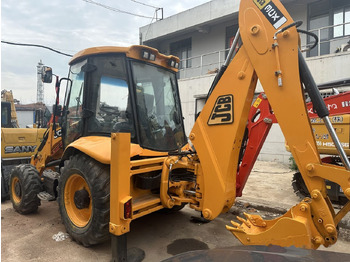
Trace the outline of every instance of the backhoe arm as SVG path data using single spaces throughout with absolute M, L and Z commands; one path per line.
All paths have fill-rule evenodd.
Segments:
M 338 183 L 350 200 L 350 172 L 341 167 L 322 164 L 318 152 L 305 105 L 302 81 L 321 117 L 327 116 L 328 112 L 312 84 L 313 79 L 309 73 L 305 72 L 306 68 L 298 47 L 299 37 L 293 20 L 278 0 L 242 0 L 240 6 L 239 21 L 242 46 L 213 90 L 194 126 L 190 134 L 190 139 L 196 149 L 200 162 L 197 174 L 197 193 L 200 199 L 200 205 L 197 209 L 202 211 L 204 218 L 211 219 L 230 208 L 236 196 L 236 174 L 240 150 L 258 76 L 260 81 L 300 171 L 312 197 L 303 201 L 291 209 L 284 216 L 267 222 L 258 216 L 246 215 L 247 220 L 239 218 L 242 224 L 233 223 L 234 227 L 227 227 L 243 244 L 254 244 L 292 246 L 316 248 L 321 244 L 328 246 L 337 241 L 337 224 L 350 208 L 349 203 L 336 215 L 328 199 L 324 179 Z M 299 66 L 304 70 L 301 74 Z

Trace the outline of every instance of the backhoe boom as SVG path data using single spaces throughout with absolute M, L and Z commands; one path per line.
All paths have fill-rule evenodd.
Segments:
M 337 238 L 337 222 L 349 211 L 346 205 L 342 212 L 336 215 L 328 198 L 325 186 L 325 178 L 338 183 L 350 199 L 350 173 L 341 167 L 322 164 L 317 148 L 305 105 L 302 81 L 321 117 L 327 117 L 329 113 L 315 86 L 311 75 L 307 71 L 298 47 L 299 38 L 295 23 L 279 1 L 260 1 L 242 0 L 239 13 L 240 36 L 243 44 L 214 89 L 190 133 L 190 139 L 196 149 L 200 162 L 203 182 L 201 186 L 203 216 L 207 219 L 212 219 L 229 208 L 236 196 L 233 187 L 236 183 L 235 172 L 249 110 L 258 77 L 259 78 L 274 113 L 308 188 L 311 193 L 311 199 L 305 199 L 280 218 L 268 222 L 257 216 L 246 215 L 247 220 L 241 218 L 242 224 L 233 223 L 234 227 L 227 227 L 243 244 L 274 244 L 284 246 L 294 245 L 299 247 L 316 248 L 321 244 L 328 246 L 335 243 Z M 274 12 L 276 19 L 270 17 Z

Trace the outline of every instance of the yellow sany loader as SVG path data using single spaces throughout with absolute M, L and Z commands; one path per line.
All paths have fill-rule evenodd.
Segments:
M 326 108 L 299 48 L 298 23 L 293 20 L 278 0 L 241 0 L 239 13 L 239 29 L 233 48 L 241 38 L 242 44 L 237 52 L 232 48 L 208 95 L 208 99 L 189 136 L 191 147 L 185 135 L 176 76 L 179 61 L 177 57 L 161 55 L 157 50 L 145 46 L 89 48 L 80 52 L 71 59 L 66 91 L 60 122 L 64 152 L 59 162 L 60 172 L 50 170 L 51 176 L 46 176 L 47 167 L 52 168 L 56 160 L 39 164 L 45 157 L 39 151 L 36 160 L 32 159 L 33 166 L 16 168 L 12 174 L 10 184 L 12 201 L 15 209 L 27 200 L 26 190 L 46 190 L 46 184 L 58 185 L 52 195 L 56 194 L 62 219 L 67 231 L 75 241 L 87 246 L 102 242 L 112 236 L 113 260 L 126 261 L 126 235 L 133 220 L 164 208 L 177 210 L 186 205 L 200 212 L 205 219 L 211 220 L 230 209 L 236 199 L 236 175 L 243 138 L 249 112 L 258 78 L 261 83 L 311 196 L 290 209 L 286 214 L 273 220 L 263 220 L 260 216 L 250 215 L 227 228 L 245 245 L 268 245 L 293 246 L 315 249 L 322 245 L 329 246 L 337 242 L 337 225 L 350 209 L 349 201 L 336 215 L 327 195 L 325 178 L 340 185 L 348 199 L 350 199 L 350 165 L 329 120 Z M 304 92 L 308 93 L 320 118 L 324 120 L 344 163 L 344 167 L 322 163 L 320 159 L 308 116 L 304 99 Z M 50 157 L 45 144 L 41 151 Z M 38 198 L 34 204 L 41 204 Z
M 15 105 L 15 100 L 12 91 L 2 90 L 1 93 L 1 201 L 8 199 L 9 195 L 8 182 L 11 169 L 19 164 L 30 163 L 31 155 L 36 152 L 42 140 L 45 129 L 41 128 L 19 128 L 19 127 Z

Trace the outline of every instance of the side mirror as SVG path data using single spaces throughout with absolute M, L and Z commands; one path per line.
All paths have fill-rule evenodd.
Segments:
M 47 83 L 51 83 L 52 81 L 52 68 L 50 67 L 44 66 L 42 67 L 41 76 L 42 82 Z

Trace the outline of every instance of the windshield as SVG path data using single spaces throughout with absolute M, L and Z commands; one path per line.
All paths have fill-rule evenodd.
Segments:
M 183 123 L 180 105 L 180 100 L 178 94 L 178 89 L 176 83 L 175 74 L 171 72 L 155 66 L 135 61 L 133 61 L 132 65 L 135 88 L 137 111 L 139 123 L 141 146 L 147 148 L 160 151 L 172 151 L 180 148 L 186 144 L 186 138 L 184 132 Z

